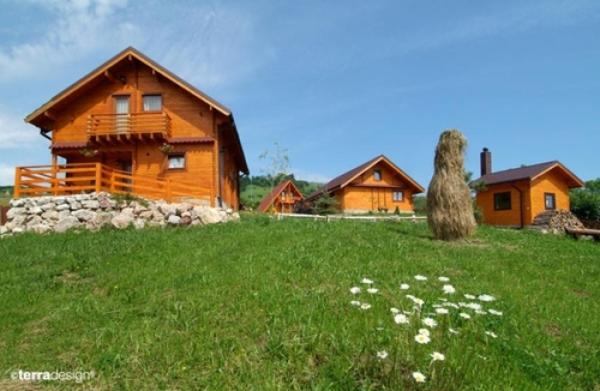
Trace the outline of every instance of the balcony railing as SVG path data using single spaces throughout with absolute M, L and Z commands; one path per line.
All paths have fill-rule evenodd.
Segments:
M 182 181 L 165 178 L 137 175 L 114 169 L 100 163 L 83 163 L 42 166 L 16 167 L 14 198 L 52 195 L 68 195 L 89 192 L 97 192 L 104 191 L 117 194 L 129 193 L 153 199 L 163 199 L 169 201 L 175 201 L 187 198 L 194 198 L 208 200 L 212 205 L 211 188 Z
M 93 141 L 112 140 L 118 140 L 136 138 L 158 138 L 165 139 L 170 136 L 170 119 L 167 113 L 141 113 L 119 114 L 92 114 L 88 117 L 87 132 L 89 138 Z

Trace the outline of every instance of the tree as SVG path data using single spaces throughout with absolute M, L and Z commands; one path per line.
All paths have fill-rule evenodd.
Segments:
M 314 210 L 317 214 L 322 215 L 333 214 L 338 213 L 340 209 L 338 200 L 334 197 L 327 193 L 324 193 L 314 201 Z
M 457 130 L 446 130 L 441 135 L 435 152 L 434 167 L 434 174 L 428 188 L 427 197 L 427 214 L 429 226 L 433 233 L 435 238 L 443 240 L 455 240 L 465 238 L 473 234 L 476 224 L 474 217 L 470 190 L 467 184 L 464 166 L 464 154 L 467 143 L 462 133 Z
M 600 177 L 599 179 L 587 181 L 584 187 L 579 189 L 575 189 L 570 192 L 571 211 L 579 218 L 589 223 L 589 222 L 600 223 Z

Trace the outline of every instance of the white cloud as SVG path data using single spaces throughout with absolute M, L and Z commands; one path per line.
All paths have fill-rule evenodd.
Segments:
M 15 168 L 11 166 L 7 165 L 3 163 L 0 163 L 0 186 L 10 186 L 14 184 L 14 178 Z
M 137 29 L 134 24 L 125 21 L 115 20 L 114 16 L 116 11 L 126 6 L 126 0 L 80 0 L 62 1 L 58 0 L 46 1 L 31 0 L 34 6 L 41 7 L 55 17 L 48 25 L 45 33 L 37 41 L 20 43 L 0 49 L 0 82 L 14 81 L 18 79 L 35 77 L 42 78 L 49 76 L 59 66 L 73 61 L 86 55 L 107 47 L 126 47 L 129 39 L 135 38 Z
M 21 117 L 7 113 L 1 106 L 0 109 L 0 149 L 25 148 L 32 146 L 35 143 L 43 140 L 39 135 L 39 131 L 34 127 L 25 123 Z

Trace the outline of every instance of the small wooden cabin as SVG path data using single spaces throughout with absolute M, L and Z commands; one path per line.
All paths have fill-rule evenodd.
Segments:
M 491 152 L 485 147 L 481 153 L 481 177 L 474 181 L 481 189 L 477 190 L 476 201 L 483 214 L 483 222 L 492 225 L 518 227 L 523 227 L 532 224 L 538 215 L 549 210 L 559 209 L 570 210 L 570 205 L 569 189 L 573 188 L 582 187 L 585 183 L 558 161 L 552 161 L 500 171 L 492 172 L 492 163 Z
M 265 213 L 292 213 L 295 211 L 295 207 L 304 200 L 304 197 L 292 180 L 287 180 L 280 183 L 269 193 L 262 199 L 259 205 L 258 210 Z
M 72 194 L 84 191 L 106 191 L 118 193 L 133 193 L 138 195 L 171 200 L 181 198 L 204 199 L 208 204 L 239 208 L 239 174 L 249 172 L 231 110 L 172 73 L 130 46 L 55 96 L 24 119 L 39 128 L 41 135 L 49 139 L 52 164 L 47 166 L 20 167 L 16 170 L 15 197 L 48 194 Z
M 413 195 L 423 192 L 425 189 L 383 154 L 333 179 L 307 198 L 309 201 L 313 201 L 325 193 L 337 198 L 341 211 L 347 213 L 385 212 L 392 213 L 397 210 L 401 212 L 413 212 Z

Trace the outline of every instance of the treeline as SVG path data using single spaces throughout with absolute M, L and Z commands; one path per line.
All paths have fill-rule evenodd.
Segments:
M 240 178 L 240 196 L 242 205 L 247 209 L 256 209 L 263 197 L 272 190 L 272 188 L 281 182 L 289 179 L 293 180 L 298 188 L 304 196 L 308 196 L 318 189 L 322 184 L 308 181 L 295 179 L 294 174 L 283 174 L 274 176 L 268 175 L 244 176 Z
M 598 179 L 587 181 L 583 188 L 575 189 L 570 192 L 571 211 L 587 226 L 590 227 L 600 228 L 600 177 Z

